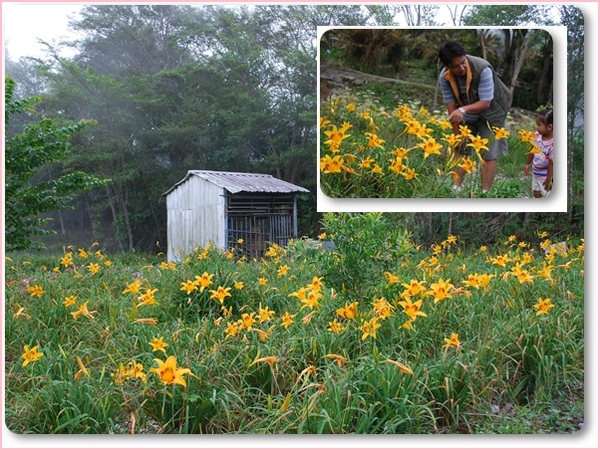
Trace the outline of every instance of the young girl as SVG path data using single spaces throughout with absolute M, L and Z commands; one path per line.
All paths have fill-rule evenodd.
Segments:
M 530 175 L 530 166 L 533 165 L 532 188 L 534 197 L 537 198 L 545 197 L 551 188 L 553 173 L 553 109 L 545 109 L 537 113 L 536 118 L 536 123 L 535 144 L 541 151 L 537 153 L 531 153 L 527 155 L 526 163 L 524 171 L 525 175 Z

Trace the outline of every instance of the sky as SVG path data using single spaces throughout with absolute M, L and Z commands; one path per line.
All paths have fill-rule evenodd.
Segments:
M 3 42 L 11 59 L 16 60 L 24 56 L 42 57 L 44 53 L 44 46 L 38 42 L 38 38 L 51 44 L 65 38 L 74 36 L 68 25 L 69 16 L 74 14 L 83 7 L 86 3 L 46 2 L 30 3 L 2 2 L 2 26 Z M 441 23 L 451 23 L 451 19 L 447 8 L 438 2 L 439 8 L 436 19 Z M 399 17 L 400 22 L 405 18 Z M 63 55 L 69 57 L 68 53 Z M 437 3 L 432 0 L 432 4 Z
M 57 3 L 39 4 L 12 4 L 2 3 L 2 28 L 3 42 L 11 59 L 16 60 L 24 56 L 34 56 L 39 57 L 43 55 L 43 46 L 39 43 L 38 38 L 50 43 L 57 42 L 66 37 L 73 36 L 68 29 L 68 17 L 83 7 L 77 4 L 61 4 Z
M 2 26 L 3 42 L 11 59 L 16 60 L 24 56 L 40 57 L 44 55 L 44 46 L 37 41 L 41 39 L 49 43 L 57 42 L 64 38 L 74 36 L 68 25 L 69 17 L 82 8 L 85 3 L 57 3 L 48 2 L 32 4 L 2 2 Z M 444 5 L 439 11 L 437 19 L 450 23 L 450 17 Z M 403 21 L 403 16 L 398 19 Z M 63 56 L 71 56 L 67 54 Z
M 44 46 L 38 42 L 38 38 L 51 44 L 65 38 L 74 36 L 68 25 L 69 18 L 84 6 L 85 2 L 78 3 L 54 2 L 23 3 L 13 2 L 2 2 L 2 28 L 3 42 L 11 59 L 16 60 L 24 56 L 40 57 L 44 55 Z M 431 5 L 436 3 L 440 6 L 436 19 L 441 23 L 452 23 L 447 7 L 442 3 L 432 1 Z M 404 17 L 398 17 L 402 23 Z M 72 56 L 66 53 L 62 56 Z

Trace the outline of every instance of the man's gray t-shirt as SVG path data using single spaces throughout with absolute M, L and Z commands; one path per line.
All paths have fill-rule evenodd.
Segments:
M 494 97 L 494 83 L 492 69 L 488 67 L 482 70 L 478 89 L 479 99 L 486 101 L 492 101 Z M 450 103 L 456 101 L 455 97 L 449 82 L 442 75 L 448 70 L 444 68 L 440 74 L 439 81 L 441 87 L 444 103 Z M 463 104 L 467 104 L 466 93 L 466 78 L 455 76 L 458 83 Z M 463 120 L 467 123 L 471 123 L 476 122 L 479 118 L 479 114 L 466 114 Z

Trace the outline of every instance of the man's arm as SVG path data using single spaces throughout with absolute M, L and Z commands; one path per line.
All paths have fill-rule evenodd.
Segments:
M 465 114 L 478 114 L 489 108 L 493 100 L 494 86 L 493 74 L 492 70 L 488 67 L 481 72 L 478 88 L 480 95 L 480 99 L 472 104 L 466 105 L 461 108 L 450 111 L 449 121 L 454 125 L 455 121 L 458 125 L 463 119 Z
M 465 114 L 477 114 L 489 108 L 491 104 L 491 101 L 485 100 L 479 100 L 476 102 L 457 109 L 455 101 L 453 103 L 454 107 L 452 110 L 447 103 L 447 106 L 449 114 L 449 120 L 452 125 L 456 124 L 456 125 L 460 124 L 463 119 Z

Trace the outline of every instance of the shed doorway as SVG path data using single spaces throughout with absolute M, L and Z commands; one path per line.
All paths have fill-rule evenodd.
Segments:
M 227 248 L 240 247 L 239 243 L 242 239 L 244 244 L 241 248 L 248 259 L 260 259 L 272 243 L 283 247 L 287 245 L 290 239 L 297 235 L 297 226 L 294 220 L 296 207 L 295 195 L 278 195 L 236 194 L 227 197 L 226 224 Z

